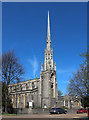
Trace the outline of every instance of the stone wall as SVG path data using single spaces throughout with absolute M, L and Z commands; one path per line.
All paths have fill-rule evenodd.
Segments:
M 56 98 L 51 98 L 51 107 L 56 107 Z
M 49 113 L 49 109 L 37 109 L 25 108 L 21 108 L 23 109 L 18 108 L 17 110 L 17 114 L 40 114 L 38 113 L 42 114 Z M 16 109 L 14 107 L 13 112 L 14 113 L 16 113 Z
M 43 75 L 43 79 L 41 85 L 42 85 L 41 89 L 42 87 L 41 92 L 41 96 L 42 94 L 41 98 L 42 96 L 42 108 L 43 108 L 45 104 L 47 108 L 49 107 L 50 103 L 50 75 L 48 71 L 44 71 Z

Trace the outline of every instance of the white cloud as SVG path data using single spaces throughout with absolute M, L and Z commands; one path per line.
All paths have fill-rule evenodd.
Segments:
M 72 67 L 73 68 L 65 69 L 58 69 L 57 72 L 58 73 L 62 74 L 63 72 L 63 74 L 66 73 L 70 74 L 76 71 L 76 69 Z
M 33 71 L 33 75 L 35 78 L 36 74 L 36 73 L 38 69 L 38 62 L 36 56 L 35 58 L 35 55 L 33 59 L 28 59 L 28 62 L 32 65 Z
M 68 80 L 64 80 L 58 81 L 61 85 L 64 84 L 68 84 L 69 82 L 69 78 Z

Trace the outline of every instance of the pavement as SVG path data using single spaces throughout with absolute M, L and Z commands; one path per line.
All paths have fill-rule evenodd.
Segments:
M 69 119 L 74 120 L 74 119 L 81 120 L 88 120 L 88 114 L 86 113 L 80 114 L 76 114 L 70 113 L 72 114 L 22 114 L 21 116 L 21 114 L 13 116 L 2 115 L 2 120 L 21 120 L 19 119 L 24 120 L 53 120 L 66 119 L 64 120 L 68 119 L 71 120 Z

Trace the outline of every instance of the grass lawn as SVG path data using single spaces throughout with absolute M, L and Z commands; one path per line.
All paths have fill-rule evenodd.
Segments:
M 20 115 L 22 114 L 14 114 L 2 113 L 2 115 L 13 116 Z

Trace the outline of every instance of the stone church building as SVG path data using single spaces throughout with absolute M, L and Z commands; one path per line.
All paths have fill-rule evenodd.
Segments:
M 37 78 L 37 75 L 35 79 L 30 79 L 29 77 L 29 80 L 17 83 L 10 84 L 8 87 L 9 91 L 9 96 L 10 96 L 13 108 L 27 108 L 31 107 L 34 108 L 39 107 L 44 108 L 48 108 L 56 106 L 58 106 L 58 107 L 62 105 L 63 106 L 67 106 L 65 107 L 71 108 L 71 101 L 69 97 L 65 97 L 65 96 L 58 98 L 57 91 L 56 73 L 56 61 L 54 65 L 53 58 L 53 49 L 51 47 L 51 41 L 50 30 L 50 26 L 49 11 L 48 14 L 48 18 L 47 35 L 47 39 L 45 51 L 44 68 L 43 70 L 43 61 L 41 64 L 40 78 Z M 77 100 L 79 108 L 81 105 L 78 99 Z
M 50 32 L 50 28 L 49 11 L 48 14 L 48 20 L 47 37 L 47 43 L 46 41 L 47 45 L 45 51 L 44 69 L 43 71 L 43 61 L 41 64 L 40 78 L 37 78 L 37 75 L 35 79 L 30 79 L 29 77 L 29 80 L 22 82 L 14 84 L 10 84 L 8 90 L 9 88 L 9 95 L 10 95 L 13 106 L 13 108 L 25 108 L 29 106 L 29 104 L 32 104 L 33 107 L 38 107 L 39 105 L 42 109 L 43 107 L 48 108 L 54 106 L 56 104 L 57 96 L 57 90 L 56 73 L 56 61 L 54 65 L 53 63 L 53 49 L 51 47 L 51 39 Z

